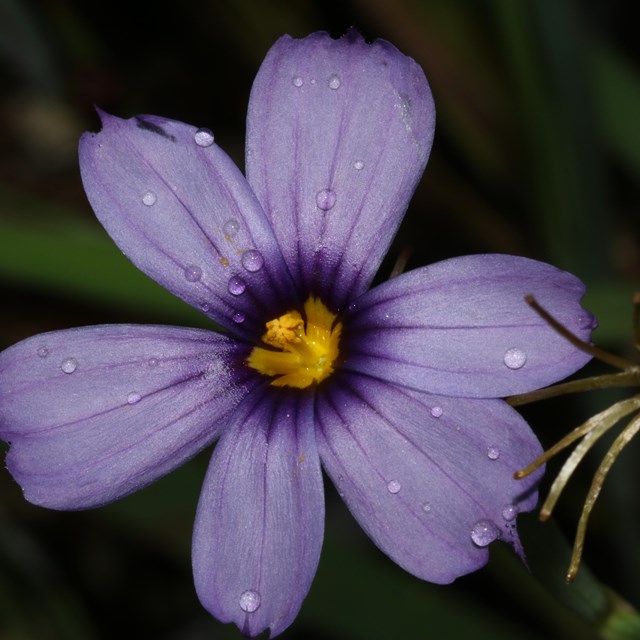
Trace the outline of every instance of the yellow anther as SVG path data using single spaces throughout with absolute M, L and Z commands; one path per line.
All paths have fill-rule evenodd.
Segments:
M 266 323 L 267 332 L 263 335 L 262 340 L 268 345 L 282 349 L 285 349 L 288 344 L 297 343 L 301 341 L 301 336 L 304 332 L 304 323 L 300 314 L 296 311 L 292 311 Z
M 342 325 L 336 321 L 336 316 L 328 310 L 318 298 L 309 298 L 304 305 L 306 324 L 299 312 L 292 310 L 266 323 L 266 332 L 262 337 L 262 341 L 274 349 L 258 346 L 254 347 L 247 361 L 250 366 L 263 374 L 273 378 L 271 384 L 275 386 L 289 386 L 297 388 L 305 388 L 330 376 L 334 371 L 334 366 L 339 354 L 339 341 Z

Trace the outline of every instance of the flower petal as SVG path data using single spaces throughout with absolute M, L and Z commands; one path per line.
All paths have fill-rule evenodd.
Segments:
M 487 545 L 498 537 L 520 548 L 515 526 L 516 513 L 534 508 L 537 497 L 532 485 L 541 475 L 521 481 L 513 480 L 513 473 L 541 453 L 540 444 L 516 411 L 500 400 L 459 399 L 426 395 L 359 375 L 346 375 L 340 384 L 332 387 L 318 399 L 316 412 L 317 438 L 322 464 L 358 521 L 379 548 L 406 570 L 423 579 L 438 583 L 447 583 L 484 565 L 488 558 Z
M 243 403 L 232 424 L 216 446 L 200 499 L 194 532 L 193 563 L 196 589 L 203 605 L 217 618 L 225 622 L 234 622 L 245 635 L 253 636 L 270 627 L 272 637 L 284 630 L 294 619 L 309 589 L 317 567 L 323 538 L 324 502 L 322 480 L 313 427 L 312 397 L 268 387 L 259 390 Z
M 182 123 L 153 116 L 138 116 L 125 121 L 101 112 L 103 127 L 99 134 L 85 133 L 80 142 L 80 166 L 86 193 L 97 216 L 116 243 L 139 268 L 163 286 L 222 325 L 240 334 L 263 331 L 264 316 L 273 318 L 291 305 L 291 280 L 269 223 L 244 177 L 224 152 L 214 142 L 205 147 L 197 143 L 197 128 Z
M 247 124 L 247 177 L 271 221 L 290 269 L 302 287 L 319 295 L 333 310 L 367 289 L 394 235 L 425 166 L 431 147 L 435 124 L 435 113 L 431 92 L 420 66 L 381 39 L 369 45 L 353 31 L 337 41 L 320 32 L 296 41 L 288 36 L 279 39 L 268 53 L 255 80 L 251 95 Z
M 141 488 L 178 466 L 214 440 L 225 425 L 228 415 L 255 380 L 235 370 L 234 363 L 242 358 L 238 348 L 226 337 L 205 331 L 164 327 L 119 325 L 81 328 L 39 335 L 17 344 L 0 354 L 0 437 L 12 443 L 6 463 L 30 502 L 55 509 L 80 509 L 104 504 Z
M 454 396 L 481 397 L 499 397 L 524 392 L 550 384 L 569 375 L 584 365 L 591 358 L 556 333 L 523 299 L 529 293 L 565 326 L 587 342 L 596 324 L 593 316 L 579 306 L 585 287 L 575 276 L 543 263 L 524 258 L 502 255 L 479 255 L 452 259 L 410 272 L 382 284 L 364 295 L 350 307 L 351 317 L 344 322 L 349 331 L 344 340 L 349 346 L 345 367 L 423 391 Z

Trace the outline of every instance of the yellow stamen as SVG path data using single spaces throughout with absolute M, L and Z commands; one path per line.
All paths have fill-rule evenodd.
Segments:
M 263 374 L 273 378 L 271 384 L 275 386 L 289 386 L 297 388 L 305 388 L 314 383 L 318 383 L 330 376 L 334 371 L 334 366 L 339 354 L 339 342 L 342 326 L 319 299 L 311 297 L 305 303 L 304 308 L 306 323 L 298 311 L 292 310 L 266 323 L 266 332 L 262 337 L 262 341 L 275 349 L 270 349 L 259 346 L 254 347 L 247 361 L 250 366 Z

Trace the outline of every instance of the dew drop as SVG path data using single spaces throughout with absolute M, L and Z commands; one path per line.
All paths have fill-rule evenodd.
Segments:
M 147 192 L 143 194 L 142 199 L 143 204 L 147 206 L 151 206 L 155 204 L 157 200 L 157 198 L 156 194 L 150 191 L 147 191 Z
M 47 357 L 49 353 L 49 349 L 45 346 L 42 346 L 37 349 L 36 354 L 37 352 L 38 357 L 43 358 Z
M 495 523 L 489 520 L 479 520 L 473 527 L 471 531 L 471 539 L 478 547 L 485 547 L 500 537 L 500 530 Z
M 292 82 L 294 86 L 299 88 L 299 87 L 303 86 L 304 82 L 303 78 L 299 76 L 295 76 L 294 78 L 293 76 Z
M 427 513 L 431 512 L 432 508 L 432 507 L 431 503 L 427 502 L 425 502 L 422 506 L 422 510 L 426 513 Z
M 515 506 L 510 503 L 503 508 L 502 513 L 504 520 L 508 522 L 513 520 L 517 514 L 517 510 Z
M 233 314 L 232 319 L 234 323 L 238 324 L 242 324 L 245 320 L 246 317 L 244 313 L 240 311 L 238 311 Z
M 238 221 L 234 219 L 230 219 L 225 222 L 223 227 L 223 231 L 226 236 L 232 237 L 236 235 L 240 229 L 240 225 Z
M 75 358 L 70 357 L 63 360 L 60 367 L 63 372 L 67 374 L 71 374 L 77 369 L 78 363 Z
M 200 305 L 200 307 L 203 312 L 204 313 L 208 313 L 210 309 L 210 304 L 205 302 Z
M 202 276 L 202 271 L 198 266 L 190 265 L 184 268 L 184 276 L 186 280 L 193 283 L 199 281 Z
M 523 367 L 526 362 L 527 358 L 526 353 L 520 349 L 516 348 L 512 348 L 507 350 L 505 354 L 503 359 L 504 363 L 508 368 L 513 369 L 519 369 Z
M 211 146 L 214 142 L 214 136 L 211 130 L 207 128 L 199 128 L 194 135 L 194 139 L 197 145 L 201 147 L 207 147 Z
M 228 291 L 233 295 L 237 296 L 243 294 L 246 289 L 246 284 L 243 279 L 237 276 L 232 276 L 228 282 Z
M 341 81 L 339 77 L 334 74 L 329 77 L 328 84 L 329 88 L 333 90 L 337 90 L 341 85 Z
M 363 169 L 364 167 L 364 162 L 361 160 L 356 160 L 353 165 L 354 168 L 359 171 Z
M 487 449 L 487 457 L 492 460 L 496 460 L 498 459 L 500 455 L 500 451 L 497 447 L 493 446 L 489 446 Z
M 247 271 L 252 272 L 256 272 L 260 270 L 264 264 L 264 260 L 262 254 L 258 251 L 253 249 L 245 251 L 242 255 L 241 261 L 242 265 Z
M 443 414 L 443 410 L 440 406 L 435 406 L 431 408 L 431 415 L 436 418 L 440 418 Z
M 159 362 L 159 361 L 157 358 L 153 357 L 149 359 L 148 363 L 149 367 L 154 368 L 158 366 Z
M 141 397 L 141 395 L 137 393 L 133 392 L 128 394 L 127 399 L 127 403 L 131 405 L 135 404 L 140 401 Z
M 391 480 L 388 484 L 387 487 L 388 491 L 392 494 L 396 494 L 400 491 L 401 487 L 401 485 L 399 481 L 395 480 Z
M 240 597 L 239 604 L 240 608 L 247 613 L 253 613 L 259 608 L 261 603 L 261 599 L 260 595 L 257 591 L 251 590 L 247 590 L 242 593 Z
M 329 189 L 323 189 L 317 193 L 316 198 L 316 203 L 319 209 L 326 211 L 330 210 L 335 205 L 336 199 L 335 193 Z

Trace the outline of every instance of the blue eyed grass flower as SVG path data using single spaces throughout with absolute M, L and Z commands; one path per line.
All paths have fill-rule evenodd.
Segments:
M 273 637 L 291 625 L 310 587 L 321 555 L 324 520 L 323 468 L 358 521 L 380 549 L 414 576 L 446 584 L 488 562 L 488 545 L 499 538 L 521 551 L 515 524 L 516 514 L 535 508 L 540 470 L 521 482 L 512 473 L 542 451 L 524 419 L 501 398 L 554 383 L 580 368 L 590 357 L 557 335 L 522 299 L 531 292 L 585 341 L 596 323 L 580 305 L 585 286 L 574 276 L 537 261 L 506 255 L 467 255 L 403 273 L 374 288 L 370 287 L 424 170 L 433 142 L 436 109 L 422 68 L 385 41 L 368 44 L 353 31 L 337 41 L 320 32 L 299 40 L 284 36 L 269 51 L 254 81 L 247 114 L 246 179 L 207 130 L 149 114 L 124 120 L 101 112 L 102 131 L 84 134 L 80 142 L 80 169 L 87 196 L 99 220 L 124 253 L 145 273 L 216 323 L 224 332 L 159 326 L 111 325 L 65 330 L 29 338 L 0 354 L 0 435 L 11 444 L 6 465 L 30 502 L 54 509 L 83 509 L 103 505 L 148 485 L 217 440 L 198 505 L 193 538 L 193 571 L 198 597 L 211 614 L 253 636 L 269 628 Z

